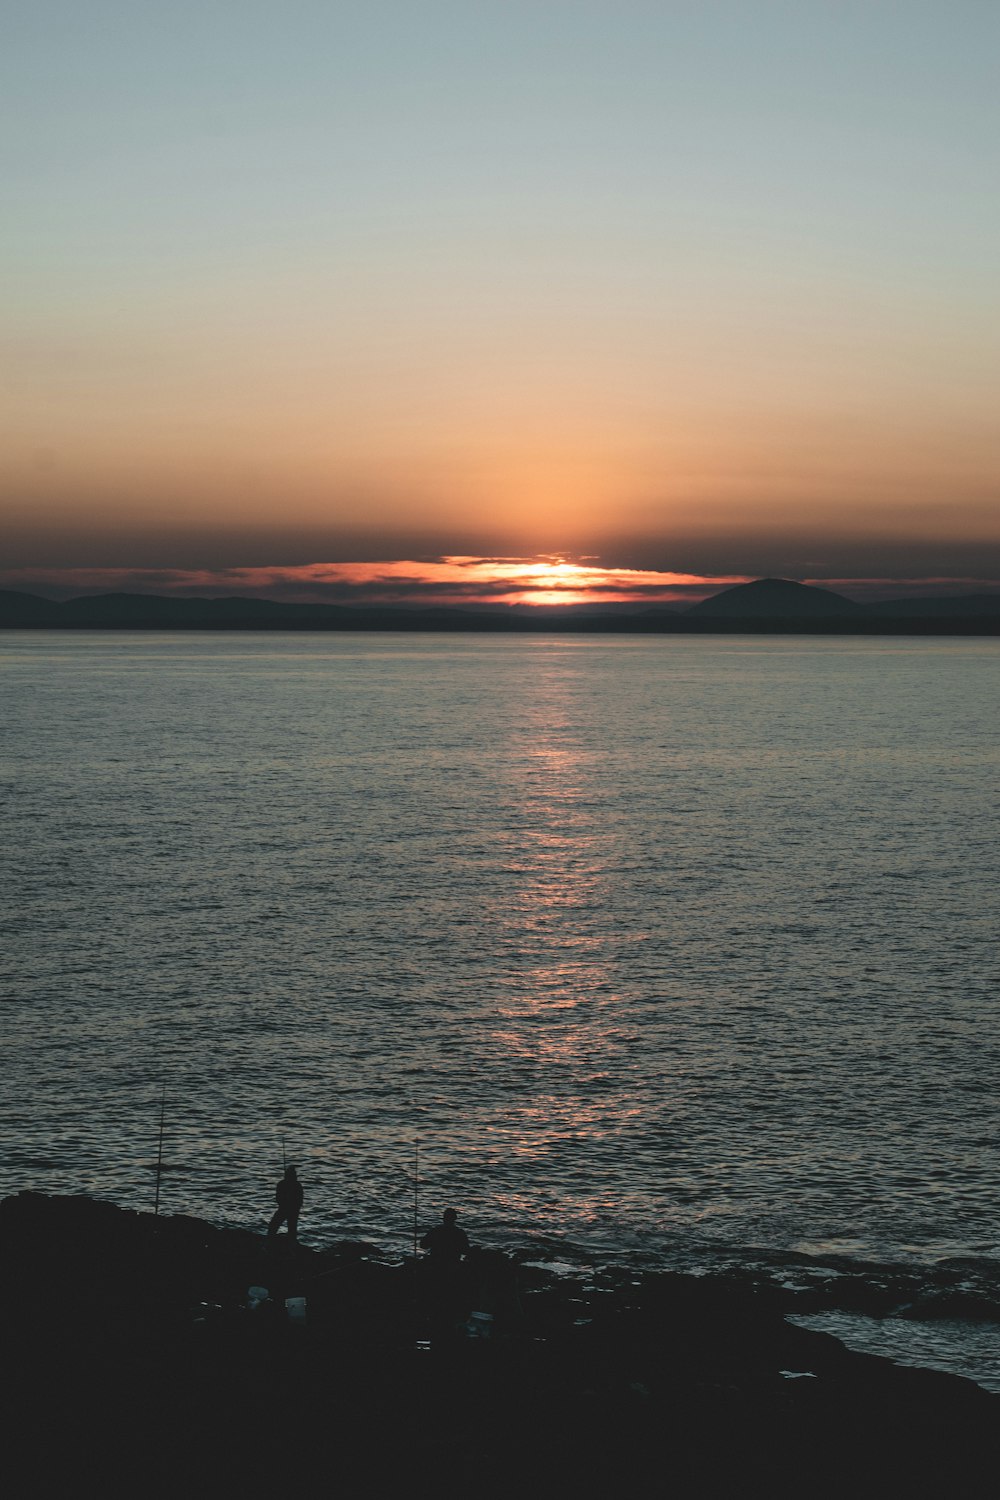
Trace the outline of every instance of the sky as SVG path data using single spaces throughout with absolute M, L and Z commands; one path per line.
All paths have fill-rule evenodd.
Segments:
M 0 36 L 0 270 L 4 401 L 0 418 L 0 584 L 59 596 L 109 587 L 322 598 L 463 597 L 528 600 L 540 576 L 552 597 L 684 598 L 758 575 L 790 576 L 864 594 L 966 590 L 1000 583 L 1000 91 L 1000 6 L 991 0 L 290 0 L 7 0 Z

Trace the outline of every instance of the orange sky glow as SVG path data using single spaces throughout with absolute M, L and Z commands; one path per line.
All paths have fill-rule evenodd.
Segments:
M 431 0 L 348 7 L 293 0 L 290 11 L 178 0 L 170 8 L 101 3 L 115 24 L 94 25 L 88 6 L 52 0 L 19 11 L 0 62 L 0 129 L 10 148 L 0 292 L 0 586 L 63 596 L 100 590 L 263 595 L 280 599 L 517 605 L 686 601 L 751 577 L 783 576 L 867 595 L 1000 584 L 999 251 L 995 58 L 1000 41 L 1000 8 L 971 0 L 932 5 L 612 0 Z

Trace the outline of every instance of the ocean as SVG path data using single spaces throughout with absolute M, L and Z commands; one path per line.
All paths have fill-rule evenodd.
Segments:
M 307 1243 L 363 1239 L 391 1258 L 412 1244 L 414 1208 L 423 1227 L 453 1204 L 471 1237 L 560 1267 L 659 1266 L 750 1275 L 797 1289 L 804 1315 L 859 1346 L 965 1373 L 1000 1391 L 1000 1021 L 996 897 L 1000 867 L 999 642 L 976 639 L 8 632 L 0 635 L 4 1058 L 0 1192 L 84 1193 L 151 1210 L 163 1102 L 162 1211 L 263 1230 L 283 1160 L 296 1162 L 307 1193 L 300 1232 Z

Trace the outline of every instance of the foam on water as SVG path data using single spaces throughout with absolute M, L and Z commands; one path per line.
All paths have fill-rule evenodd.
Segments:
M 934 1369 L 972 1379 L 989 1391 L 1000 1394 L 1000 1330 L 995 1323 L 963 1319 L 924 1322 L 899 1318 L 874 1318 L 862 1314 L 837 1311 L 791 1318 L 793 1322 L 816 1331 L 829 1333 L 856 1351 L 888 1358 L 899 1364 Z

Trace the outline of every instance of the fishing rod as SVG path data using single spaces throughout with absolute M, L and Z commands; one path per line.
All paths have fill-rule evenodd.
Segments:
M 156 1173 L 154 1216 L 158 1216 L 159 1209 L 162 1162 L 162 1153 L 164 1133 L 165 1109 L 165 1082 L 162 1087 L 158 1150 Z
M 413 1254 L 415 1264 L 417 1259 L 418 1245 L 418 1212 L 419 1190 L 419 1139 L 414 1139 L 414 1177 L 413 1232 Z

